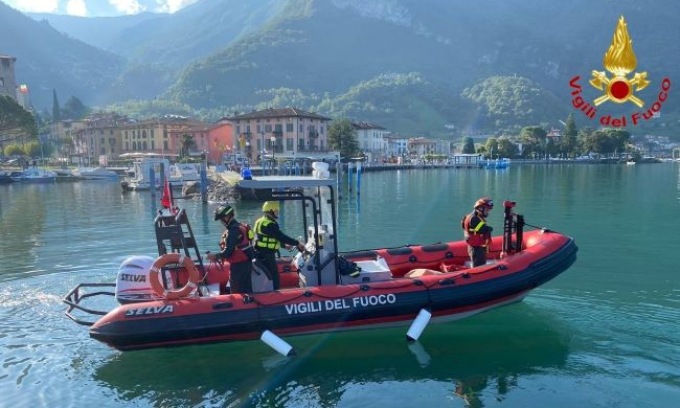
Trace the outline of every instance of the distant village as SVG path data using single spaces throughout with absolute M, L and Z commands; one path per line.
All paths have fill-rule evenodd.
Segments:
M 332 118 L 296 108 L 271 108 L 226 116 L 212 124 L 179 115 L 163 115 L 138 121 L 116 113 L 106 112 L 93 113 L 81 120 L 61 120 L 52 124 L 50 133 L 41 137 L 41 142 L 51 142 L 59 147 L 59 156 L 69 158 L 70 163 L 87 164 L 104 160 L 114 160 L 140 154 L 161 155 L 170 157 L 178 156 L 190 139 L 190 155 L 202 157 L 212 164 L 248 161 L 254 165 L 265 159 L 275 158 L 279 160 L 308 158 L 312 160 L 338 158 L 338 153 L 330 149 L 327 135 Z M 435 139 L 411 135 L 400 135 L 378 124 L 361 121 L 352 121 L 362 161 L 370 162 L 393 163 L 431 158 L 447 159 L 462 153 L 463 139 Z M 30 109 L 28 86 L 16 83 L 14 69 L 15 58 L 0 54 L 0 95 L 9 95 L 25 108 Z M 673 143 L 666 137 L 646 136 L 633 141 L 639 151 L 671 156 L 674 149 L 680 155 L 679 144 Z M 560 129 L 550 129 L 546 137 L 557 144 L 562 135 Z M 476 134 L 465 136 L 482 145 L 492 135 Z

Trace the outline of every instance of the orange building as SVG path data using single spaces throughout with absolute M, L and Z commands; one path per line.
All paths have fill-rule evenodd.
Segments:
M 234 152 L 236 148 L 236 141 L 234 140 L 233 127 L 231 123 L 226 121 L 221 121 L 211 126 L 208 130 L 208 141 L 211 149 L 208 152 L 208 163 L 218 164 L 222 162 L 225 153 L 229 154 Z

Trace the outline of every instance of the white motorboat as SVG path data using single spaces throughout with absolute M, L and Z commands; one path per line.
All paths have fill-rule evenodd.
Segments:
M 190 163 L 180 163 L 171 165 L 168 159 L 155 157 L 146 157 L 135 161 L 133 165 L 133 176 L 121 182 L 121 185 L 124 190 L 149 190 L 152 185 L 156 189 L 161 188 L 161 173 L 165 172 L 165 177 L 174 188 L 181 188 L 185 182 L 194 181 L 200 181 L 200 173 L 196 164 Z M 151 175 L 153 169 L 153 183 L 151 181 Z
M 118 178 L 118 174 L 111 170 L 109 170 L 103 167 L 79 167 L 72 171 L 73 175 L 82 179 L 95 180 L 112 180 Z

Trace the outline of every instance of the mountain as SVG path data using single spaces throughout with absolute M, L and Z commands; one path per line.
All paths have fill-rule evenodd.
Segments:
M 658 94 L 662 77 L 679 78 L 680 38 L 674 19 L 680 9 L 680 4 L 673 0 L 574 0 L 567 2 L 536 0 L 482 0 L 475 2 L 454 0 L 263 0 L 202 0 L 174 14 L 145 15 L 126 18 L 63 20 L 47 17 L 53 25 L 73 38 L 61 37 L 62 42 L 78 38 L 114 52 L 126 60 L 90 47 L 87 52 L 116 59 L 107 72 L 107 83 L 78 97 L 88 104 L 104 99 L 139 107 L 138 99 L 165 101 L 170 106 L 191 106 L 204 117 L 216 119 L 228 112 L 271 106 L 293 106 L 377 123 L 400 133 L 446 134 L 451 129 L 490 130 L 545 123 L 556 125 L 572 111 L 569 81 L 576 75 L 593 96 L 597 92 L 587 84 L 593 70 L 603 71 L 603 56 L 611 43 L 618 18 L 624 14 L 637 58 L 637 72 L 647 72 L 652 84 L 637 94 L 651 106 Z M 680 129 L 680 99 L 671 88 L 671 97 L 662 104 L 663 120 L 645 124 L 650 130 Z M 42 61 L 35 68 L 49 72 L 53 56 L 41 56 L 45 49 L 33 46 L 32 52 Z M 11 54 L 3 45 L 5 10 L 0 7 L 0 52 Z M 622 109 L 621 105 L 607 103 L 598 108 L 604 114 Z M 36 38 L 35 43 L 54 41 L 57 36 L 52 28 L 47 38 Z M 578 125 L 591 125 L 585 116 L 576 114 Z M 81 64 L 78 59 L 67 59 L 68 64 Z M 95 68 L 82 76 L 99 74 Z M 34 31 L 33 26 L 26 23 L 25 30 Z
M 140 14 L 115 17 L 82 17 L 63 14 L 39 13 L 27 13 L 27 15 L 37 21 L 46 21 L 57 30 L 66 35 L 86 43 L 92 46 L 113 52 L 123 53 L 116 49 L 115 44 L 121 40 L 125 35 L 126 31 L 134 28 L 151 20 L 164 17 L 164 15 L 145 12 Z
M 579 74 L 585 82 L 593 69 L 602 70 L 602 58 L 611 42 L 616 22 L 621 14 L 626 16 L 640 66 L 656 80 L 655 87 L 648 90 L 646 98 L 653 101 L 662 76 L 678 76 L 677 54 L 680 49 L 680 37 L 671 16 L 680 9 L 674 1 L 596 1 L 577 0 L 566 2 L 488 0 L 481 2 L 438 0 L 379 0 L 368 2 L 357 0 L 289 0 L 279 16 L 255 33 L 240 39 L 225 49 L 189 66 L 168 93 L 169 97 L 199 108 L 266 103 L 264 90 L 283 88 L 297 90 L 302 94 L 325 93 L 335 96 L 345 93 L 359 83 L 383 75 L 418 73 L 427 83 L 451 91 L 450 103 L 457 104 L 464 90 L 474 86 L 493 76 L 520 76 L 529 79 L 546 97 L 537 101 L 543 105 L 561 103 L 552 112 L 548 112 L 540 119 L 553 123 L 570 109 L 569 79 Z M 678 104 L 669 100 L 665 109 L 677 110 Z
M 0 54 L 10 55 L 17 58 L 15 67 L 17 83 L 29 84 L 32 103 L 38 107 L 51 107 L 53 89 L 58 90 L 63 102 L 72 95 L 79 97 L 87 105 L 99 104 L 107 101 L 107 94 L 110 85 L 125 66 L 124 58 L 91 46 L 72 38 L 65 36 L 57 31 L 46 22 L 37 22 L 0 2 Z
M 90 18 L 73 16 L 48 14 L 30 14 L 36 19 L 44 19 L 61 32 L 96 47 L 110 51 L 125 58 L 128 62 L 111 83 L 110 90 L 106 91 L 107 102 L 131 99 L 154 99 L 176 81 L 179 73 L 192 61 L 208 56 L 217 51 L 224 48 L 244 34 L 256 30 L 279 12 L 282 2 L 275 0 L 203 0 L 172 14 L 143 13 L 131 16 Z

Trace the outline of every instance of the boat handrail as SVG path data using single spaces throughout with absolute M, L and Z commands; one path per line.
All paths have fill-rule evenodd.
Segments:
M 95 316 L 105 316 L 109 311 L 101 311 L 86 307 L 80 304 L 84 299 L 102 295 L 115 296 L 115 292 L 103 291 L 99 291 L 88 293 L 81 293 L 81 288 L 104 288 L 106 287 L 115 288 L 116 284 L 114 283 L 81 283 L 75 287 L 63 298 L 63 302 L 68 305 L 65 315 L 75 322 L 82 325 L 89 326 L 93 325 L 96 321 L 85 320 L 73 314 L 74 310 L 79 310 L 87 314 Z

